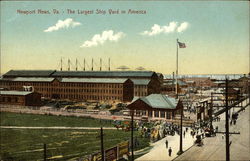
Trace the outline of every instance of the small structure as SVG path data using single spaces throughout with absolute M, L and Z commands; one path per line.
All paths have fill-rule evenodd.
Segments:
M 18 105 L 27 106 L 37 106 L 41 105 L 41 94 L 35 92 L 25 91 L 0 91 L 0 104 Z
M 134 116 L 137 117 L 147 117 L 148 119 L 159 120 L 173 119 L 174 118 L 176 114 L 180 114 L 183 107 L 182 102 L 179 100 L 177 100 L 174 98 L 169 97 L 165 95 L 159 94 L 152 94 L 150 95 L 145 97 L 139 98 L 134 101 L 129 105 L 128 104 L 127 108 L 134 111 Z
M 212 115 L 209 113 L 212 113 L 211 108 L 211 100 L 210 98 L 206 98 L 200 101 L 199 102 L 200 106 L 197 107 L 197 121 L 203 121 L 209 119 L 209 115 Z
M 161 91 L 163 94 L 168 94 L 168 95 L 172 92 L 174 92 L 175 94 L 176 88 L 176 80 L 174 79 L 164 79 L 163 82 L 162 86 Z M 181 80 L 177 80 L 178 86 L 178 93 L 183 93 L 185 90 L 182 89 L 187 89 L 188 85 L 187 83 Z

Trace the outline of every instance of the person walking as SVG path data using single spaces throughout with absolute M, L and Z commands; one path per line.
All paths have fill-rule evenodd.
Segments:
M 171 156 L 172 151 L 171 146 L 168 151 L 170 158 Z
M 185 139 L 185 130 L 183 134 L 184 136 Z
M 168 140 L 166 140 L 165 145 L 166 143 L 166 148 L 168 148 Z

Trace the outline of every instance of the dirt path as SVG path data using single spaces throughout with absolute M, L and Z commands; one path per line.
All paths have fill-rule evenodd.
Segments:
M 63 116 L 68 116 L 85 117 L 90 117 L 98 119 L 115 120 L 124 120 L 124 116 L 116 115 L 111 115 L 95 114 L 81 113 L 75 112 L 71 112 L 56 110 L 44 110 L 34 109 L 23 107 L 23 108 L 16 106 L 10 106 L 0 105 L 0 112 L 9 112 L 18 113 L 35 114 L 46 115 Z
M 34 127 L 18 126 L 0 126 L 0 128 L 5 129 L 50 129 L 65 130 L 98 130 L 101 128 L 99 127 Z M 116 130 L 116 128 L 114 127 L 103 127 L 104 130 Z

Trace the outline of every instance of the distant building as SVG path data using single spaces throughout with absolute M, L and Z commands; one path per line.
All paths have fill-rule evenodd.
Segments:
M 176 89 L 176 80 L 170 79 L 164 79 L 163 82 L 161 89 L 161 93 L 164 94 L 166 94 L 175 93 Z M 178 93 L 181 93 L 185 91 L 182 89 L 186 89 L 188 86 L 189 85 L 185 82 L 181 80 L 177 80 L 178 84 L 177 89 L 178 87 Z
M 205 88 L 210 88 L 215 86 L 215 85 L 212 80 L 208 77 L 192 77 L 188 78 L 183 78 L 183 81 L 188 82 L 194 81 L 192 83 L 193 86 L 194 84 L 196 87 Z
M 41 105 L 41 94 L 35 92 L 21 91 L 0 91 L 0 104 L 20 105 L 25 106 L 37 106 Z

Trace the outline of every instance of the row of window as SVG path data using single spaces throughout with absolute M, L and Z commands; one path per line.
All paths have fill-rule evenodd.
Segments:
M 56 95 L 50 94 L 44 94 L 43 97 L 50 98 L 56 97 L 60 99 L 70 99 L 85 100 L 122 100 L 124 99 L 120 96 L 112 96 L 98 95 L 100 96 L 96 95 L 82 95 L 66 94 L 59 94 L 55 96 Z
M 136 96 L 147 96 L 147 92 L 139 92 L 135 91 L 134 94 Z
M 61 88 L 44 88 L 34 87 L 34 89 L 35 91 L 43 93 L 44 92 L 56 92 L 73 93 L 94 93 L 111 94 L 123 94 L 123 90 L 119 89 L 116 90 L 112 89 L 114 90 L 108 89 L 77 89 Z M 14 90 L 20 90 L 20 87 L 12 87 L 9 89 Z
M 61 85 L 64 87 L 85 87 L 90 88 L 88 87 L 97 88 L 95 87 L 100 88 L 122 88 L 123 86 L 123 84 L 117 84 L 101 83 L 62 83 Z
M 46 87 L 53 86 L 70 87 L 78 87 L 95 88 L 122 88 L 123 86 L 123 84 L 111 83 L 113 84 L 109 83 L 65 83 L 55 84 L 47 83 L 31 82 L 0 82 L 0 84 L 4 86 L 9 85 L 19 86 L 17 85 L 25 86 L 23 85 L 32 86 L 37 86 Z
M 135 87 L 134 85 L 135 89 L 141 89 L 141 90 L 145 89 L 146 90 L 148 86 L 144 85 L 135 85 Z
M 0 102 L 18 102 L 18 97 L 0 97 Z
M 153 110 L 153 113 L 154 117 L 159 118 L 164 118 L 171 119 L 172 112 L 160 111 L 155 110 L 154 112 Z M 140 116 L 146 116 L 147 114 L 147 112 L 144 110 L 136 110 L 135 115 Z M 148 111 L 148 115 L 150 117 L 152 117 L 152 111 Z

